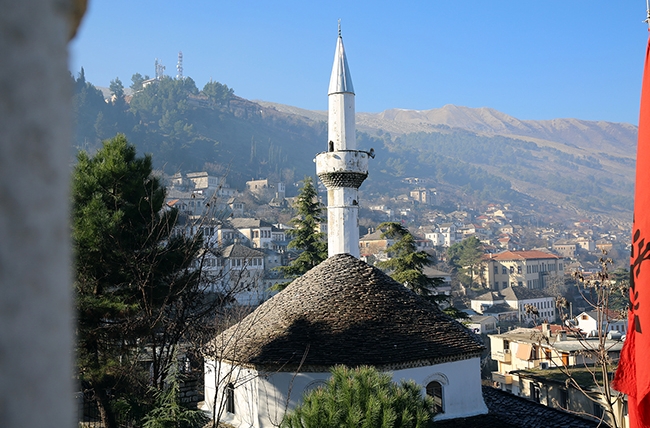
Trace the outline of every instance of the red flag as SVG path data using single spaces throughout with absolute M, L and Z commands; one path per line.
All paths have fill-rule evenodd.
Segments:
M 630 268 L 630 307 L 628 317 L 628 329 L 626 339 L 612 386 L 617 390 L 628 395 L 628 405 L 630 421 L 630 428 L 650 428 L 650 61 L 650 37 L 647 48 L 642 87 L 638 135 L 635 200 Z

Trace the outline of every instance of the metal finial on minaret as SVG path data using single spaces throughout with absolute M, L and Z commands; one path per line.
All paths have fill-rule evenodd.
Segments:
M 358 190 L 368 174 L 369 152 L 357 150 L 356 143 L 355 114 L 355 95 L 340 32 L 340 19 L 339 22 L 339 33 L 328 93 L 328 140 L 327 151 L 320 153 L 316 156 L 316 173 L 327 189 L 328 237 L 328 256 L 347 253 L 359 258 L 359 239 L 358 216 L 359 205 Z

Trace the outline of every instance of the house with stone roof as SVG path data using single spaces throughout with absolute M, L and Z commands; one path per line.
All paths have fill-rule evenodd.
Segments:
M 269 427 L 280 422 L 285 411 L 298 404 L 303 394 L 329 378 L 329 369 L 338 363 L 350 366 L 371 365 L 382 371 L 391 372 L 394 380 L 412 379 L 440 402 L 441 411 L 436 419 L 467 417 L 487 412 L 482 396 L 480 380 L 480 356 L 484 346 L 469 330 L 443 313 L 436 305 L 417 295 L 382 272 L 348 254 L 339 254 L 331 257 L 296 280 L 241 321 L 217 337 L 211 347 L 218 352 L 205 356 L 205 410 L 217 411 L 221 406 L 221 420 L 238 426 Z
M 274 226 L 266 221 L 254 218 L 232 218 L 229 223 L 241 234 L 249 240 L 254 248 L 272 248 L 273 235 L 272 233 Z
M 266 281 L 265 256 L 263 252 L 250 248 L 238 243 L 227 246 L 218 251 L 207 251 L 193 262 L 194 266 L 201 264 L 202 273 L 209 284 L 206 291 L 231 296 L 239 305 L 250 306 L 256 306 L 269 298 L 274 294 L 269 289 L 269 281 Z
M 515 287 L 508 287 L 500 291 L 489 291 L 471 300 L 470 307 L 479 314 L 496 316 L 500 321 L 507 320 L 513 320 L 525 323 L 547 321 L 554 321 L 556 317 L 555 298 L 540 290 L 535 290 L 517 286 Z

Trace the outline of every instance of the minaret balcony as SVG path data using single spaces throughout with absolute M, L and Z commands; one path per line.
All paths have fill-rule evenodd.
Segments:
M 367 152 L 355 150 L 344 150 L 340 151 L 324 152 L 317 155 L 315 159 L 317 174 L 323 183 L 328 188 L 346 187 L 358 189 L 368 174 L 368 160 L 369 156 Z

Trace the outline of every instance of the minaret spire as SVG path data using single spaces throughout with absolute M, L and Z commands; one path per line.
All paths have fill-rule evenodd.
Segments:
M 338 36 L 328 94 L 328 150 L 316 156 L 316 167 L 318 176 L 328 190 L 328 256 L 347 253 L 359 258 L 358 210 L 359 206 L 358 189 L 368 174 L 368 164 L 369 152 L 356 150 L 355 107 L 355 95 L 341 35 L 340 19 L 338 25 Z

